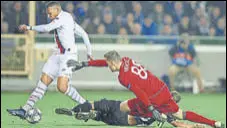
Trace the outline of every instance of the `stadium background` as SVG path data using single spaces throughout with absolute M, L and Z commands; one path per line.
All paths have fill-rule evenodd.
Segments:
M 193 86 L 196 87 L 192 79 L 188 79 L 184 76 L 179 78 L 177 87 L 181 90 L 183 99 L 180 105 L 186 109 L 191 109 L 212 118 L 226 122 L 226 104 L 226 83 L 226 3 L 217 1 L 201 2 L 192 1 L 184 2 L 161 2 L 153 1 L 135 2 L 91 1 L 87 2 L 83 1 L 76 1 L 70 2 L 60 2 L 64 10 L 70 12 L 73 16 L 76 22 L 82 26 L 89 35 L 93 48 L 93 56 L 101 59 L 106 51 L 114 49 L 120 52 L 121 55 L 131 57 L 144 65 L 156 75 L 160 77 L 167 73 L 168 66 L 170 66 L 170 59 L 168 55 L 168 50 L 171 45 L 177 42 L 181 33 L 187 32 L 191 34 L 191 38 L 198 53 L 198 57 L 197 61 L 201 71 L 207 93 L 204 94 L 192 95 Z M 45 13 L 45 1 L 33 2 L 19 1 L 15 2 L 1 1 L 1 103 L 1 118 L 2 116 L 1 125 L 4 127 L 31 127 L 26 123 L 9 116 L 6 112 L 6 108 L 14 108 L 24 104 L 39 78 L 41 71 L 43 65 L 51 53 L 51 49 L 54 45 L 52 32 L 48 33 L 34 33 L 36 32 L 21 33 L 16 29 L 18 25 L 23 23 L 33 25 L 44 24 L 50 22 Z M 102 98 L 122 100 L 134 97 L 132 93 L 126 91 L 118 82 L 116 78 L 108 69 L 102 68 L 87 68 L 77 72 L 73 76 L 72 85 L 78 89 L 84 97 L 90 100 L 97 100 Z M 90 121 L 86 123 L 65 117 L 63 121 L 61 117 L 55 115 L 53 110 L 57 107 L 71 107 L 76 104 L 69 99 L 56 91 L 56 81 L 47 89 L 52 92 L 47 94 L 37 105 L 43 113 L 43 120 L 35 127 L 72 127 L 77 126 L 82 127 L 90 127 L 94 124 L 97 127 L 109 127 L 102 124 Z M 76 42 L 78 46 L 80 60 L 86 60 L 86 49 L 81 38 L 76 36 Z

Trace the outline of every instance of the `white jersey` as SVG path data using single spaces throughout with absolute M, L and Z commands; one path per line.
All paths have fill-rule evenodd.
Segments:
M 73 53 L 77 53 L 77 49 L 75 44 L 74 29 L 74 21 L 72 15 L 67 12 L 61 11 L 57 17 L 48 24 L 43 25 L 33 26 L 32 29 L 33 30 L 40 32 L 48 32 L 54 30 L 54 38 L 58 48 L 59 48 L 61 54 L 62 53 L 68 52 Z
M 75 31 L 74 29 L 75 34 L 83 38 L 84 43 L 86 46 L 87 50 L 87 54 L 91 56 L 92 54 L 92 49 L 90 43 L 90 41 L 88 35 L 81 26 L 79 26 L 75 21 Z

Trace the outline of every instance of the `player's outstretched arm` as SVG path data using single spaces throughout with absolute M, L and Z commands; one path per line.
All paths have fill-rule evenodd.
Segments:
M 84 44 L 86 45 L 87 51 L 87 56 L 88 60 L 93 60 L 92 53 L 92 49 L 88 35 L 82 27 L 75 22 L 74 25 L 75 26 L 74 33 L 79 36 L 83 38 Z
M 68 67 L 72 67 L 72 70 L 73 72 L 81 69 L 85 67 L 91 66 L 98 67 L 104 67 L 108 66 L 106 60 L 102 59 L 104 60 L 96 60 L 84 61 L 80 62 L 73 60 L 69 60 L 67 61 L 67 65 Z
M 18 27 L 20 31 L 24 31 L 33 30 L 39 32 L 50 32 L 50 31 L 60 27 L 62 24 L 60 20 L 56 18 L 56 19 L 51 22 L 52 23 L 42 25 L 32 26 L 28 26 L 24 24 L 23 24 Z

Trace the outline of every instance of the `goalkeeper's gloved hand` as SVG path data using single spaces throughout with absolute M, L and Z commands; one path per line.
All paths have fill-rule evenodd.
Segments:
M 83 112 L 90 112 L 90 111 L 92 108 L 91 102 L 90 104 L 87 100 L 85 103 L 81 104 L 78 105 L 73 108 L 72 111 L 76 112 L 74 113 Z
M 72 60 L 68 60 L 67 63 L 68 68 L 69 67 L 73 67 L 72 70 L 73 72 L 78 70 L 84 67 L 88 66 L 88 62 L 83 61 L 81 62 L 77 61 L 70 59 Z
M 152 111 L 152 115 L 154 119 L 160 122 L 164 122 L 165 120 L 162 116 L 158 110 L 154 109 L 154 107 L 153 106 L 149 106 L 148 109 L 151 113 Z

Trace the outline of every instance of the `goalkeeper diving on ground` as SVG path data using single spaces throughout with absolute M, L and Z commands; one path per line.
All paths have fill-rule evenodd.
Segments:
M 159 121 L 155 123 L 155 119 L 151 117 L 144 118 L 144 117 L 130 115 L 129 113 L 120 111 L 120 105 L 121 101 L 113 100 L 102 99 L 102 100 L 91 102 L 86 102 L 82 104 L 80 104 L 76 106 L 72 109 L 62 108 L 58 108 L 54 111 L 58 114 L 66 115 L 71 116 L 75 116 L 75 118 L 79 120 L 83 120 L 86 122 L 90 119 L 97 121 L 101 121 L 109 125 L 122 126 L 153 126 L 157 125 L 160 128 L 163 126 L 164 122 L 160 123 Z M 206 126 L 199 124 L 187 124 L 183 122 L 177 121 L 173 116 L 169 115 L 167 117 L 167 122 L 171 124 L 171 125 L 175 127 L 194 128 L 203 128 Z M 179 101 L 179 94 L 173 91 L 172 95 Z

